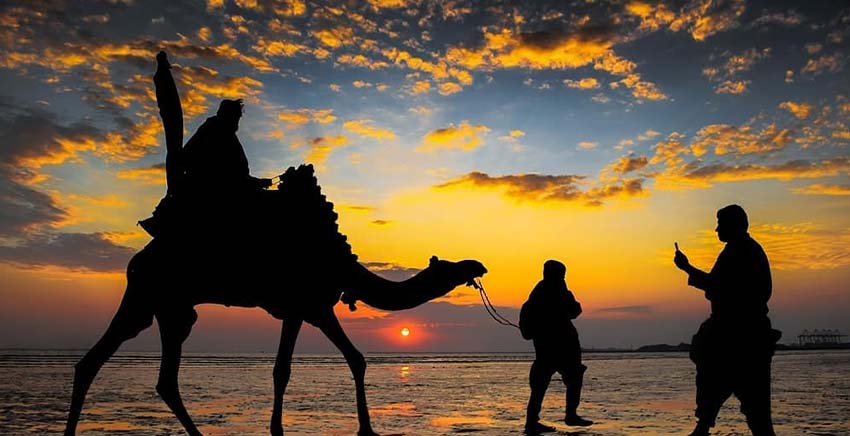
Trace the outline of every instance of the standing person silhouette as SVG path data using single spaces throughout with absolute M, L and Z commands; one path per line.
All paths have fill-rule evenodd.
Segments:
M 707 436 L 714 425 L 719 409 L 733 393 L 738 399 L 753 436 L 774 436 L 770 400 L 770 370 L 773 353 L 781 332 L 772 329 L 767 304 L 772 292 L 772 283 L 768 259 L 763 249 L 748 233 L 748 219 L 744 209 L 737 205 L 730 205 L 718 210 L 716 231 L 719 240 L 726 243 L 710 272 L 705 272 L 691 265 L 676 243 L 675 266 L 689 274 L 688 284 L 704 291 L 711 305 L 711 315 L 700 327 L 693 339 L 690 356 L 696 365 L 696 415 L 698 422 L 690 436 Z
M 547 260 L 544 265 L 543 278 L 531 292 L 521 311 L 520 326 L 524 338 L 533 340 L 535 351 L 535 359 L 531 367 L 529 378 L 531 393 L 528 403 L 525 432 L 531 435 L 555 431 L 555 428 L 539 422 L 539 416 L 546 391 L 553 375 L 558 372 L 567 388 L 566 397 L 566 414 L 564 422 L 571 426 L 590 426 L 592 422 L 579 416 L 577 410 L 580 402 L 583 377 L 586 368 L 581 361 L 581 352 L 578 333 L 571 320 L 577 318 L 582 312 L 581 306 L 574 296 L 567 288 L 565 280 L 566 268 L 564 264 L 555 260 Z

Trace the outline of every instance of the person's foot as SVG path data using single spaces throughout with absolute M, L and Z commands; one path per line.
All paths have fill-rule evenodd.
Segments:
M 700 424 L 702 423 L 697 423 L 696 427 L 694 429 L 689 435 L 690 436 L 710 436 L 710 428 L 708 425 Z
M 566 425 L 571 426 L 579 426 L 584 427 L 589 426 L 594 423 L 590 420 L 585 419 L 577 415 L 572 416 L 567 416 L 564 421 Z
M 556 431 L 555 427 L 551 426 L 545 425 L 539 422 L 533 423 L 526 423 L 525 428 L 525 434 L 530 435 L 538 435 L 543 433 L 547 433 Z

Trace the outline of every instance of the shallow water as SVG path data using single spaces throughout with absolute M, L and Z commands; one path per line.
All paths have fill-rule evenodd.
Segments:
M 381 434 L 430 435 L 464 434 L 487 435 L 520 435 L 528 393 L 527 374 L 533 356 L 526 354 L 422 354 L 406 355 L 370 354 L 366 388 L 374 428 Z M 581 414 L 598 422 L 595 426 L 572 433 L 559 420 L 564 414 L 564 386 L 554 378 L 544 404 L 542 419 L 555 425 L 566 434 L 597 435 L 661 435 L 686 434 L 693 424 L 694 368 L 684 353 L 639 354 L 589 353 L 585 355 L 587 371 Z M 181 369 L 181 389 L 185 403 L 204 435 L 265 435 L 271 407 L 273 354 L 191 354 L 185 355 Z M 850 435 L 850 354 L 846 351 L 782 352 L 773 359 L 773 406 L 778 435 Z M 157 353 L 118 353 L 104 368 L 89 393 L 78 434 L 184 435 L 176 419 L 154 392 L 159 361 Z M 48 434 L 62 431 L 71 387 L 73 363 L 79 358 L 79 352 L 38 352 L 0 351 L 0 434 Z M 295 358 L 292 377 L 285 400 L 285 428 L 288 435 L 355 435 L 357 428 L 353 383 L 343 360 L 334 355 L 300 355 Z M 748 435 L 737 401 L 733 399 L 723 408 L 714 435 Z

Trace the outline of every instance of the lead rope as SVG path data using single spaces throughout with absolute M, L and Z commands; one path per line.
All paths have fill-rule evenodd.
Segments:
M 519 329 L 519 326 L 514 323 L 499 313 L 498 312 L 492 303 L 479 279 L 473 279 L 470 285 L 478 290 L 487 313 L 500 325 L 509 326 Z

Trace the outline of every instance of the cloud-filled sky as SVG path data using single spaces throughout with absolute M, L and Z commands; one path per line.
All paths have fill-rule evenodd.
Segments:
M 843 2 L 708 0 L 675 1 L 498 2 L 399 0 L 308 2 L 300 0 L 108 0 L 5 1 L 0 8 L 0 145 L 0 347 L 87 347 L 107 325 L 122 294 L 126 261 L 150 239 L 134 224 L 148 215 L 164 192 L 164 139 L 153 93 L 154 54 L 168 51 L 184 109 L 188 138 L 224 98 L 243 98 L 247 107 L 239 131 L 254 175 L 270 177 L 303 162 L 312 162 L 357 255 L 374 270 L 399 278 L 427 265 L 428 257 L 480 259 L 491 272 L 483 279 L 492 300 L 512 317 L 540 276 L 544 260 L 556 258 L 568 265 L 567 283 L 586 308 L 578 324 L 585 346 L 604 347 L 687 341 L 709 309 L 705 300 L 671 264 L 675 240 L 699 267 L 708 269 L 722 246 L 713 234 L 715 210 L 729 203 L 740 203 L 750 214 L 751 234 L 763 245 L 772 263 L 775 287 L 770 313 L 789 342 L 804 328 L 850 328 L 850 126 L 850 6 Z M 490 322 L 474 291 L 459 289 L 442 300 L 408 312 L 384 313 L 364 308 L 350 315 L 342 304 L 336 309 L 355 341 L 368 350 L 528 350 L 515 332 Z M 277 323 L 261 311 L 204 307 L 189 349 L 274 350 Z M 324 350 L 328 344 L 308 330 L 302 341 L 303 350 Z M 156 348 L 150 332 L 128 346 Z M 397 332 L 406 325 L 414 334 L 402 341 Z

